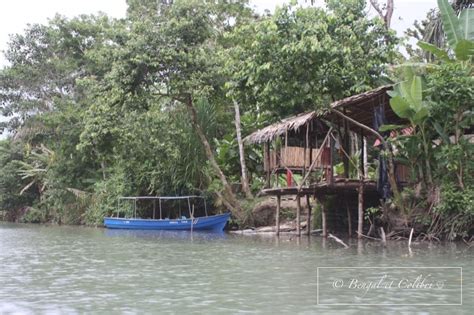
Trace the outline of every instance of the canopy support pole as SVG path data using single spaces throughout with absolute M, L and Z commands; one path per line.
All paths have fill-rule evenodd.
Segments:
M 188 208 L 190 215 L 191 213 L 191 209 L 190 198 L 189 197 L 187 198 L 188 202 Z
M 137 204 L 137 199 L 134 199 L 134 217 L 136 220 L 136 216 Z
M 194 203 L 192 206 L 192 211 L 190 212 L 191 222 L 191 233 L 193 232 L 194 216 Z
M 162 208 L 161 199 L 159 199 L 159 205 L 160 217 L 160 221 L 162 218 Z

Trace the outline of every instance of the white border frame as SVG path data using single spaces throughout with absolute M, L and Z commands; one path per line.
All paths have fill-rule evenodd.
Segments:
M 336 306 L 463 306 L 463 286 L 462 267 L 422 267 L 416 266 L 418 267 L 317 267 L 317 305 L 329 306 L 333 305 Z M 416 304 L 405 304 L 395 303 L 397 304 L 389 303 L 376 304 L 358 303 L 319 303 L 319 269 L 325 269 L 460 269 L 460 288 L 461 292 L 460 297 L 460 304 L 428 304 L 424 303 Z

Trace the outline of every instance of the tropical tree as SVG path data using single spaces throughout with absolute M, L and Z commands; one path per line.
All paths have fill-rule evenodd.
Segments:
M 381 84 L 383 80 L 384 67 L 395 60 L 397 55 L 395 50 L 396 40 L 392 31 L 387 30 L 379 19 L 369 19 L 364 15 L 365 1 L 327 1 L 327 8 L 284 6 L 278 9 L 273 16 L 238 27 L 228 38 L 239 44 L 226 51 L 227 59 L 226 69 L 232 80 L 226 83 L 230 94 L 241 106 L 244 111 L 250 110 L 260 114 L 267 113 L 277 119 L 327 104 L 337 99 L 367 90 Z
M 97 80 L 93 77 L 89 78 L 88 86 L 92 88 L 92 105 L 86 116 L 86 127 L 82 135 L 82 146 L 94 148 L 104 157 L 110 157 L 114 149 L 112 139 L 120 138 L 120 127 L 117 123 L 129 111 L 167 110 L 182 114 L 181 106 L 187 110 L 187 114 L 179 118 L 190 122 L 198 139 L 201 144 L 213 176 L 217 176 L 222 184 L 224 197 L 233 209 L 240 209 L 239 204 L 226 177 L 216 159 L 206 129 L 199 117 L 198 103 L 202 101 L 217 104 L 224 99 L 220 88 L 224 82 L 218 71 L 220 67 L 220 59 L 216 58 L 220 45 L 221 33 L 232 27 L 231 21 L 239 22 L 241 12 L 246 13 L 243 3 L 237 2 L 233 5 L 227 6 L 220 2 L 214 3 L 205 3 L 197 1 L 177 1 L 172 4 L 159 4 L 148 2 L 134 2 L 128 13 L 131 18 L 130 35 L 129 39 L 118 52 L 108 76 L 103 80 Z M 94 115 L 98 111 L 104 114 L 99 116 Z

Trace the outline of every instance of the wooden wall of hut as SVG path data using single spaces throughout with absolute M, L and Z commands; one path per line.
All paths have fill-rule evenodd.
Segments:
M 330 164 L 329 157 L 329 148 L 317 149 L 312 149 L 312 152 L 308 149 L 302 147 L 288 146 L 289 147 L 284 147 L 277 150 L 264 150 L 264 171 L 271 171 L 278 168 L 309 168 L 314 158 L 319 156 L 316 168 L 328 167 Z M 324 150 L 320 155 L 319 150 Z

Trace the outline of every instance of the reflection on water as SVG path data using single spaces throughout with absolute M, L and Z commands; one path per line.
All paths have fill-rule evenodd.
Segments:
M 189 232 L 191 231 L 157 230 L 140 230 L 112 229 L 104 229 L 104 235 L 108 237 L 120 237 L 129 238 L 131 237 L 136 238 L 149 239 L 176 240 L 210 240 L 225 239 L 228 235 L 224 232 L 217 232 L 202 230 L 204 231 L 197 231 Z
M 70 314 L 87 312 L 174 313 L 212 313 L 216 314 L 246 312 L 266 314 L 273 313 L 297 313 L 310 314 L 319 313 L 344 314 L 367 313 L 435 313 L 470 314 L 474 306 L 472 299 L 474 288 L 473 251 L 463 244 L 413 244 L 411 256 L 405 242 L 394 242 L 385 247 L 377 242 L 345 240 L 351 247 L 346 249 L 329 239 L 283 236 L 277 238 L 267 235 L 249 236 L 200 232 L 109 230 L 79 227 L 0 224 L 0 313 L 65 313 Z M 456 266 L 463 267 L 463 306 L 349 306 L 317 306 L 316 301 L 317 290 L 316 273 L 317 267 L 403 267 Z M 386 296 L 387 301 L 400 304 L 409 296 Z M 420 294 L 419 301 L 430 303 Z M 351 276 L 350 271 L 340 276 Z M 341 297 L 334 296 L 334 301 Z

